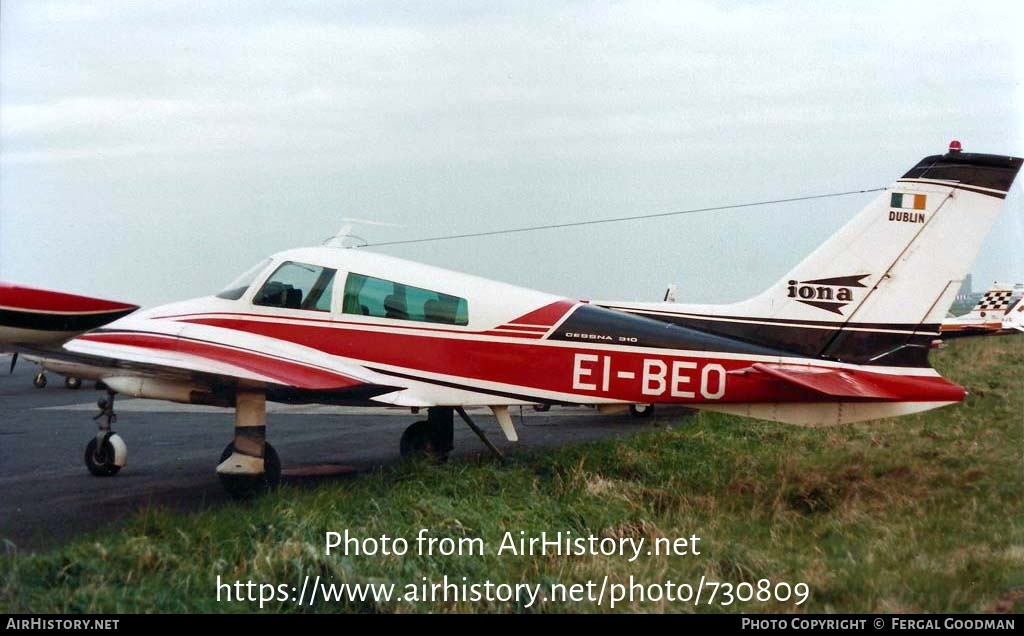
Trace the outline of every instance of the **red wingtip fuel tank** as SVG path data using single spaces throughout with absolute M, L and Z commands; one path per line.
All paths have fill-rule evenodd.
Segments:
M 76 335 L 107 324 L 138 309 L 137 305 L 13 284 L 0 281 L 0 341 L 27 344 L 45 344 L 62 342 Z

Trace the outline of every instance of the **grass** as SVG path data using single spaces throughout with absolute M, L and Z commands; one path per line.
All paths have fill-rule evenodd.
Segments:
M 306 575 L 335 583 L 390 582 L 401 584 L 466 577 L 469 582 L 584 583 L 591 580 L 697 583 L 702 578 L 736 584 L 766 579 L 808 584 L 810 598 L 800 606 L 778 601 L 695 606 L 662 600 L 604 605 L 546 602 L 528 608 L 514 602 L 316 602 L 311 606 L 277 601 L 266 604 L 263 612 L 374 612 L 661 611 L 684 612 L 1018 612 L 1024 609 L 1024 337 L 962 339 L 932 354 L 936 367 L 971 391 L 964 404 L 913 416 L 825 429 L 805 429 L 711 413 L 625 439 L 583 444 L 552 452 L 525 453 L 503 467 L 483 458 L 438 466 L 416 463 L 387 468 L 354 480 L 311 487 L 286 487 L 257 501 L 189 515 L 149 509 L 116 528 L 41 554 L 0 556 L 0 612 L 259 612 L 259 603 L 217 603 L 215 579 L 299 585 Z M 578 556 L 520 557 L 494 554 L 506 530 L 534 535 L 542 531 L 620 538 L 700 537 L 700 555 L 637 558 Z M 438 537 L 481 537 L 488 547 L 482 556 L 416 555 L 414 543 L 405 557 L 324 555 L 324 532 L 346 530 L 359 537 L 414 537 L 422 527 Z

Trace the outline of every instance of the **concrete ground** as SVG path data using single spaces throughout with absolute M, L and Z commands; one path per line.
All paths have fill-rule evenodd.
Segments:
M 48 387 L 36 390 L 31 381 L 39 367 L 23 361 L 8 375 L 9 356 L 0 356 L 0 516 L 0 538 L 22 550 L 42 549 L 112 524 L 139 509 L 156 506 L 185 511 L 216 507 L 229 501 L 213 471 L 222 451 L 233 435 L 233 412 L 228 409 L 182 405 L 149 400 L 119 399 L 117 403 L 118 422 L 114 428 L 127 442 L 129 453 L 128 465 L 114 478 L 92 478 L 82 461 L 85 446 L 95 433 L 96 399 L 104 395 L 85 382 L 80 390 L 65 389 L 62 376 L 48 373 Z M 399 461 L 398 441 L 405 427 L 426 415 L 413 415 L 406 409 L 366 409 L 268 404 L 268 437 L 282 460 L 285 484 L 310 484 L 330 480 L 358 479 L 360 472 Z M 601 415 L 592 409 L 553 407 L 548 413 L 536 413 L 531 408 L 513 409 L 520 437 L 518 445 L 507 442 L 487 409 L 471 409 L 470 414 L 501 449 L 515 453 L 515 447 L 553 447 L 588 440 L 621 436 L 684 419 L 684 412 L 660 413 L 646 420 L 623 415 Z M 487 451 L 478 438 L 456 417 L 455 451 L 452 460 Z

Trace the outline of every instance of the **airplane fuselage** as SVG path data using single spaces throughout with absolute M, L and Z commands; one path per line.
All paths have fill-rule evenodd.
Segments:
M 377 384 L 406 387 L 403 391 L 373 397 L 373 401 L 408 406 L 564 403 L 594 404 L 670 403 L 696 405 L 868 402 L 953 402 L 963 398 L 963 389 L 940 378 L 933 369 L 861 365 L 804 356 L 567 299 L 356 250 L 313 248 L 278 254 L 238 298 L 208 297 L 145 310 L 75 339 L 69 346 L 103 344 L 220 359 L 258 374 L 271 368 L 313 374 L 325 369 L 366 368 Z M 402 317 L 376 316 L 364 303 L 358 312 L 345 310 L 346 287 L 352 289 L 351 275 L 390 281 L 404 289 L 443 286 L 436 294 L 466 302 L 464 324 L 427 320 L 427 312 L 417 309 Z M 319 309 L 262 306 L 252 301 L 273 275 L 288 263 L 333 270 L 332 301 Z M 830 382 L 848 385 L 840 399 L 813 384 L 789 382 L 787 372 L 810 378 L 829 376 Z M 324 393 L 304 397 L 299 391 L 277 393 L 270 387 L 268 399 L 325 401 Z

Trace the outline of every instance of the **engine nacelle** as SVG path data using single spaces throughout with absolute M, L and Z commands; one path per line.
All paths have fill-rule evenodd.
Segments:
M 118 393 L 132 397 L 164 400 L 179 403 L 229 407 L 233 404 L 229 398 L 216 395 L 203 388 L 187 383 L 160 379 L 124 376 L 102 378 L 103 382 L 112 390 Z

